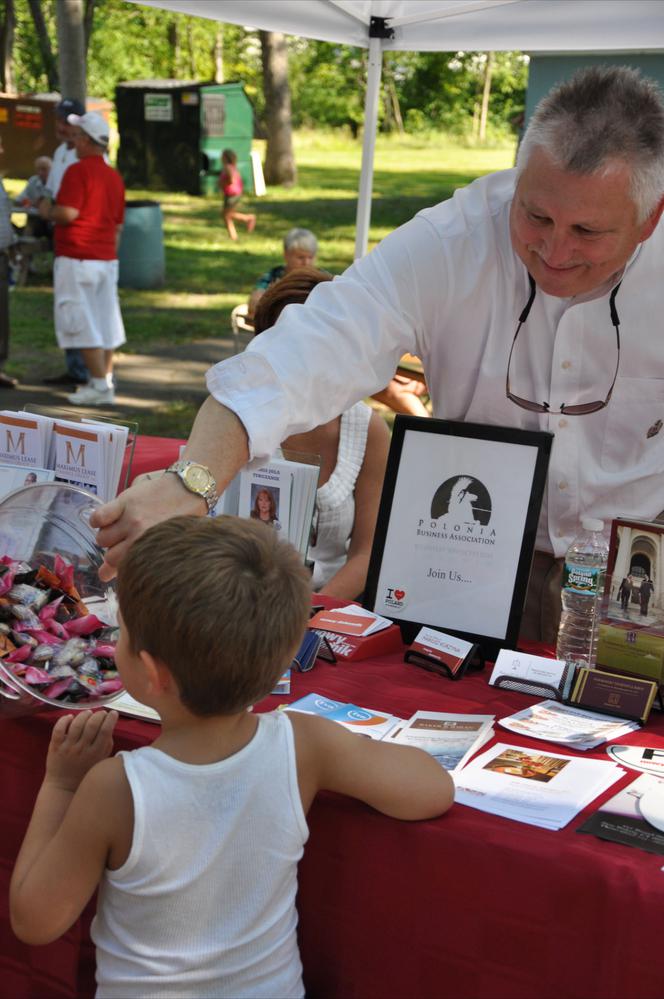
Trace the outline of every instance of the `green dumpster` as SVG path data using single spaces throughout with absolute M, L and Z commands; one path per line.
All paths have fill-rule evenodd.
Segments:
M 147 200 L 127 201 L 125 208 L 125 220 L 118 252 L 119 266 L 119 286 L 140 289 L 163 287 L 165 280 L 165 260 L 163 240 L 162 213 L 159 203 Z

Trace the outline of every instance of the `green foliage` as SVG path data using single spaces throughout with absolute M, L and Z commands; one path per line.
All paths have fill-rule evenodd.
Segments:
M 48 83 L 39 48 L 33 20 L 26 0 L 15 0 L 16 25 L 13 51 L 15 80 L 18 93 L 48 92 Z M 55 24 L 55 9 L 53 0 L 42 0 L 42 10 L 52 44 L 55 48 L 56 29 Z
M 461 136 L 472 134 L 474 120 L 479 111 L 483 85 L 486 57 L 484 53 L 413 53 L 404 73 L 400 91 L 400 99 L 408 130 L 444 130 L 449 133 Z M 519 53 L 509 52 L 494 53 L 494 63 L 488 121 L 495 127 L 509 128 L 511 120 L 524 109 L 527 78 L 527 59 Z
M 364 117 L 364 85 L 358 86 L 358 81 L 364 81 L 366 74 L 366 53 L 361 49 L 324 42 L 292 40 L 289 55 L 289 78 L 292 94 L 293 122 L 296 127 L 308 127 L 321 126 L 333 127 L 348 126 L 355 135 Z
M 222 38 L 224 79 L 242 81 L 260 119 L 264 111 L 260 46 L 257 32 L 245 28 L 117 0 L 96 0 L 92 34 L 88 54 L 88 92 L 94 96 L 113 100 L 116 83 L 126 80 L 169 78 L 206 81 L 215 78 L 215 46 L 219 32 Z M 395 125 L 393 97 L 397 99 L 406 132 L 444 131 L 466 138 L 473 135 L 481 98 L 486 58 L 485 53 L 443 53 L 387 52 L 385 56 L 378 120 L 386 131 Z M 356 135 L 363 121 L 366 51 L 357 48 L 313 40 L 289 37 L 289 65 L 294 127 L 345 127 Z M 528 59 L 517 52 L 495 52 L 489 115 L 489 135 L 505 137 L 514 118 L 524 109 Z M 19 90 L 28 93 L 48 89 L 27 0 L 15 0 L 17 21 L 15 49 L 15 71 Z M 42 8 L 53 46 L 56 50 L 55 0 L 42 0 Z
M 92 33 L 88 51 L 88 94 L 113 101 L 116 83 L 134 79 L 213 80 L 215 72 L 215 44 L 218 31 L 222 32 L 225 79 L 243 81 L 250 94 L 257 95 L 261 88 L 260 48 L 256 34 L 241 27 L 117 0 L 96 0 Z M 16 80 L 19 93 L 42 92 L 48 88 L 27 0 L 15 0 L 17 24 L 14 52 Z M 55 16 L 55 0 L 40 0 L 53 50 L 57 51 Z

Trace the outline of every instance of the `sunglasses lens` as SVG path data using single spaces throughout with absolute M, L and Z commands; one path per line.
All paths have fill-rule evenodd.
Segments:
M 548 411 L 548 406 L 524 399 L 515 395 L 511 392 L 507 392 L 508 398 L 517 405 L 524 409 L 534 412 L 545 413 Z
M 597 401 L 591 403 L 567 406 L 561 406 L 561 413 L 568 415 L 587 415 L 591 413 L 596 412 L 602 409 L 606 406 L 608 400 L 606 401 Z

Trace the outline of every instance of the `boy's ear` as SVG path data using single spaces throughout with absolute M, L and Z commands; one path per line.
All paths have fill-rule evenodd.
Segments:
M 144 671 L 144 677 L 147 689 L 150 694 L 161 694 L 167 692 L 173 686 L 173 679 L 171 673 L 163 663 L 158 659 L 152 656 L 149 652 L 143 650 L 139 652 L 139 657 L 143 665 Z

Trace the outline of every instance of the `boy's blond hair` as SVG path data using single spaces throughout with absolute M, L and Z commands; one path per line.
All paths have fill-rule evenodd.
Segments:
M 165 664 L 177 682 L 183 704 L 195 715 L 236 714 L 268 694 L 294 654 L 304 634 L 310 606 L 311 580 L 292 545 L 279 539 L 271 526 L 235 517 L 201 518 L 180 516 L 151 527 L 132 546 L 122 564 L 118 579 L 118 599 L 132 652 L 146 651 Z

